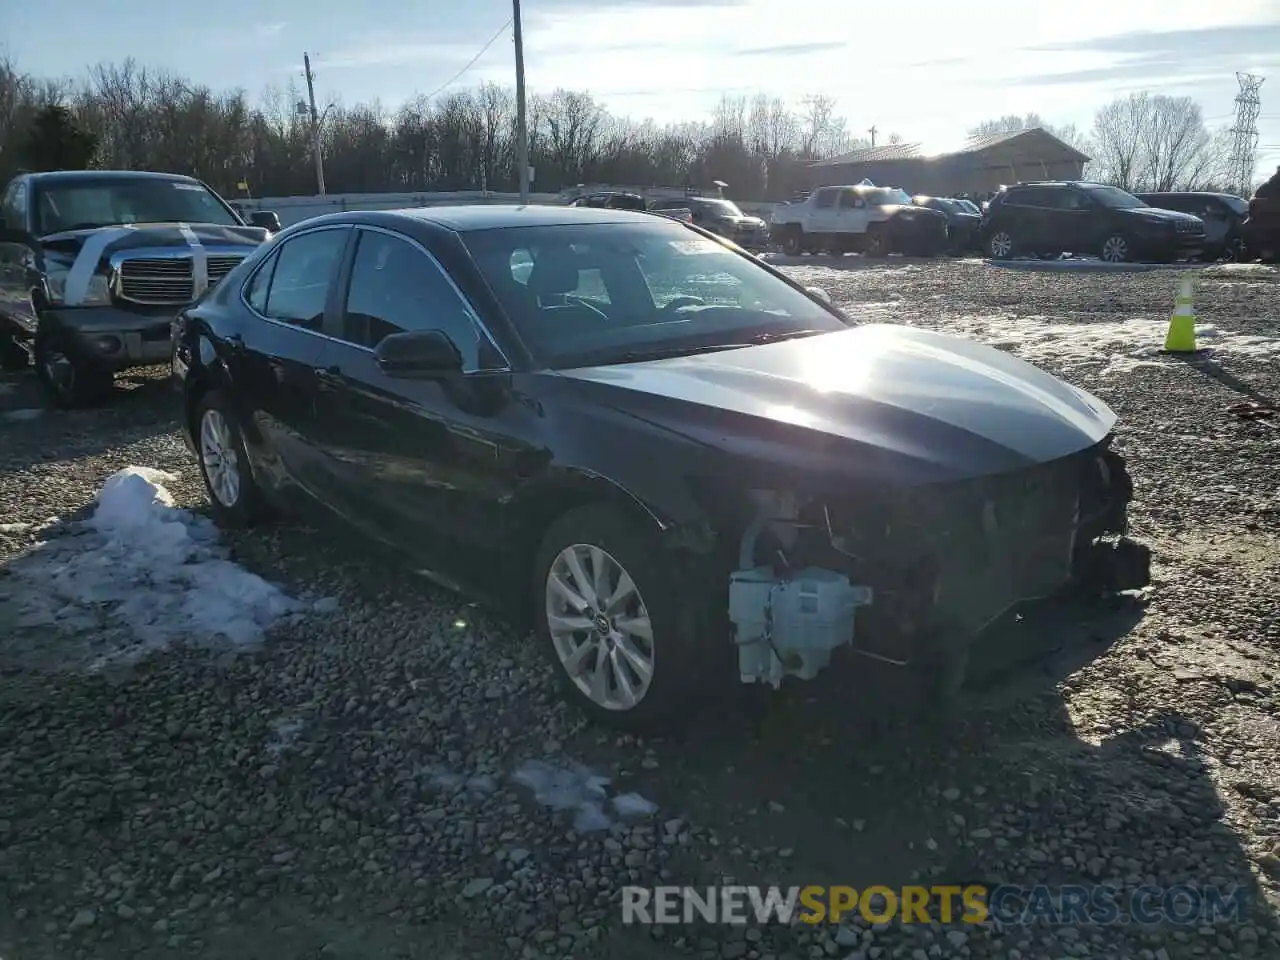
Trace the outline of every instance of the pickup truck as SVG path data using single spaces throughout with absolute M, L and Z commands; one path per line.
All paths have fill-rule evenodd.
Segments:
M 913 204 L 911 197 L 902 189 L 864 185 L 821 186 L 802 200 L 779 203 L 772 214 L 772 239 L 789 255 L 823 252 L 838 254 L 857 252 L 873 257 L 899 253 L 915 256 L 935 256 L 945 251 L 949 243 L 947 220 L 945 214 Z
M 53 405 L 65 408 L 85 406 L 107 399 L 116 372 L 132 367 L 170 362 L 172 320 L 182 307 L 198 299 L 280 227 L 274 212 L 256 211 L 248 222 L 206 184 L 187 176 L 139 171 L 59 171 L 18 175 L 0 195 L 0 367 L 19 370 L 33 359 L 40 382 Z

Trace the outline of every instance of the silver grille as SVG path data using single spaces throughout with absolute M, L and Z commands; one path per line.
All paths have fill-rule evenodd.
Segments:
M 118 295 L 120 299 L 147 305 L 184 305 L 194 300 L 193 261 L 189 254 L 162 257 L 129 257 L 120 260 L 118 268 Z M 207 259 L 208 286 L 212 286 L 224 277 L 243 259 L 243 255 L 209 255 Z

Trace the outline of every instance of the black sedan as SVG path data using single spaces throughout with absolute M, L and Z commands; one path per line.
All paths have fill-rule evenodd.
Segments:
M 697 227 L 642 213 L 587 208 L 470 206 L 335 214 L 293 225 L 255 253 L 174 323 L 174 372 L 185 400 L 184 424 L 220 521 L 251 524 L 277 506 L 317 506 L 400 550 L 442 584 L 501 602 L 533 626 L 570 696 L 595 715 L 644 730 L 678 721 L 717 682 L 778 683 L 787 675 L 810 678 L 839 657 L 868 657 L 917 669 L 932 696 L 955 691 L 971 643 L 993 620 L 1023 602 L 1079 585 L 1114 591 L 1146 583 L 1144 548 L 1103 536 L 1124 533 L 1130 488 L 1122 459 L 1108 448 L 1115 415 L 1096 398 L 996 349 L 910 327 L 863 325 L 738 247 Z
M 948 251 L 954 254 L 963 254 L 973 252 L 978 249 L 978 233 L 982 219 L 981 214 L 960 200 L 928 196 L 915 196 L 912 201 L 915 205 L 938 211 L 946 217 L 948 230 Z

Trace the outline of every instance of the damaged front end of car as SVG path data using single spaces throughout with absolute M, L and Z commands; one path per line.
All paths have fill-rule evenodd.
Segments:
M 967 649 L 988 626 L 1018 606 L 1071 593 L 1113 593 L 1143 588 L 1150 583 L 1150 550 L 1128 535 L 1128 506 L 1134 492 L 1123 457 L 1110 449 L 1110 438 L 1085 450 L 1022 470 L 949 483 L 884 490 L 829 491 L 752 490 L 748 515 L 739 525 L 737 568 L 730 574 L 728 606 L 742 683 L 780 685 L 786 675 L 810 680 L 827 666 L 839 647 L 900 667 L 921 664 Z

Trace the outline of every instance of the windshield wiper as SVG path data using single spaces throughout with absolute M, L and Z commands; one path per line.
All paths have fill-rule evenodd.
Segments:
M 824 330 L 812 329 L 777 332 L 764 332 L 735 343 L 724 345 L 728 347 L 739 347 L 753 345 L 759 345 L 832 332 Z
M 618 359 L 611 362 L 627 363 L 694 355 L 729 349 L 739 348 L 745 345 L 741 343 L 731 343 L 696 346 L 677 346 L 628 351 L 620 355 Z

